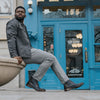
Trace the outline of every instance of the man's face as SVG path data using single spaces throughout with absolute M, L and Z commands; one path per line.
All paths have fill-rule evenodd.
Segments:
M 25 16 L 26 18 L 25 11 L 25 10 L 21 8 L 18 8 L 15 13 L 15 18 L 19 20 L 19 21 L 24 20 Z

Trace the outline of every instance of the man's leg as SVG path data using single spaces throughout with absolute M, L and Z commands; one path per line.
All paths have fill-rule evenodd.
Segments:
M 38 81 L 40 81 L 47 71 L 49 67 L 51 67 L 59 79 L 62 83 L 63 84 L 67 87 L 65 88 L 77 88 L 81 86 L 82 85 L 83 85 L 83 83 L 81 84 L 75 84 L 71 82 L 70 81 L 69 79 L 61 67 L 57 60 L 55 56 L 47 52 L 37 49 L 32 48 L 34 49 L 30 50 L 32 51 L 32 55 L 30 59 L 24 59 L 25 63 L 30 64 L 31 63 L 40 64 L 39 68 L 38 69 L 32 77 Z M 70 87 L 69 84 L 71 84 L 72 84 Z
M 51 67 L 52 69 L 55 73 L 57 77 L 58 77 L 62 84 L 63 84 L 69 80 L 69 79 L 65 72 L 64 71 L 56 58 L 56 56 L 54 62 Z
M 56 58 L 56 56 L 53 64 L 51 67 L 52 69 L 58 77 L 61 82 L 64 86 L 64 91 L 67 91 L 73 89 L 78 88 L 84 84 L 85 83 L 81 83 L 77 84 L 73 82 L 70 80 L 69 79 L 60 65 Z
M 52 60 L 49 56 L 48 58 L 49 53 L 45 52 L 41 50 L 32 48 L 31 51 L 31 58 L 25 58 L 23 59 L 26 64 L 32 64 L 30 63 L 40 64 L 40 66 L 33 76 L 32 76 L 26 85 L 29 87 L 33 88 L 37 91 L 45 91 L 45 89 L 41 89 L 39 86 L 38 81 L 40 81 L 48 69 L 53 63 L 53 58 Z
M 39 68 L 38 69 L 33 76 L 33 78 L 37 80 L 38 81 L 40 81 L 47 71 L 49 67 L 51 67 L 58 77 L 63 84 L 68 80 L 69 80 L 65 73 L 58 62 L 55 56 L 47 52 L 37 49 L 32 48 L 31 53 L 32 51 L 32 55 L 31 58 L 27 59 L 24 59 L 25 63 L 30 64 L 31 63 L 40 64 Z

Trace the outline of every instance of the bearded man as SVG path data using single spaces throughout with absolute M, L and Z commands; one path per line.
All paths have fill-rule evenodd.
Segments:
M 39 68 L 38 69 L 34 74 L 29 80 L 26 85 L 31 88 L 35 89 L 37 91 L 44 91 L 42 92 L 46 91 L 45 89 L 41 89 L 39 86 L 38 81 L 40 81 L 45 74 L 49 68 L 50 66 L 55 73 L 61 82 L 64 86 L 65 87 L 64 90 L 65 91 L 77 88 L 83 85 L 83 83 L 81 83 L 77 84 L 73 82 L 70 80 L 69 79 L 65 73 L 57 60 L 55 56 L 47 52 L 43 51 L 39 49 L 36 49 L 31 46 L 27 31 L 26 26 L 24 24 L 24 18 L 26 17 L 25 13 L 26 11 L 24 7 L 20 6 L 15 9 L 15 18 L 9 21 L 6 26 L 6 30 L 8 43 L 9 50 L 11 57 L 17 59 L 19 64 L 23 61 L 27 64 L 32 64 L 32 63 L 36 64 L 40 64 Z

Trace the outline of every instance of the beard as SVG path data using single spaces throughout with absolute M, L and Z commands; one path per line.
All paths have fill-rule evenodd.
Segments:
M 15 16 L 16 19 L 21 22 L 23 21 L 25 17 L 21 17 Z

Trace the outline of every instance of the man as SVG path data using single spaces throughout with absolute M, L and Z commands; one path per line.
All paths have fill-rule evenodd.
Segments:
M 36 64 L 40 64 L 40 66 L 33 76 L 30 79 L 26 85 L 29 87 L 30 87 L 36 90 L 37 91 L 45 91 L 45 89 L 42 89 L 39 87 L 38 80 L 39 82 L 47 71 L 50 66 L 51 66 L 52 69 L 55 73 L 61 82 L 64 86 L 65 87 L 64 89 L 65 91 L 77 88 L 83 85 L 83 83 L 75 84 L 74 82 L 70 81 L 68 77 L 66 75 L 62 68 L 58 62 L 55 56 L 47 52 L 43 51 L 39 49 L 36 49 L 32 47 L 31 46 L 27 32 L 26 26 L 25 26 L 23 22 L 25 17 L 26 17 L 25 12 L 26 12 L 24 7 L 20 6 L 15 9 L 15 18 L 11 20 L 7 23 L 6 29 L 8 44 L 9 50 L 11 57 L 17 59 L 19 64 L 21 64 L 22 60 L 27 64 L 35 63 Z

